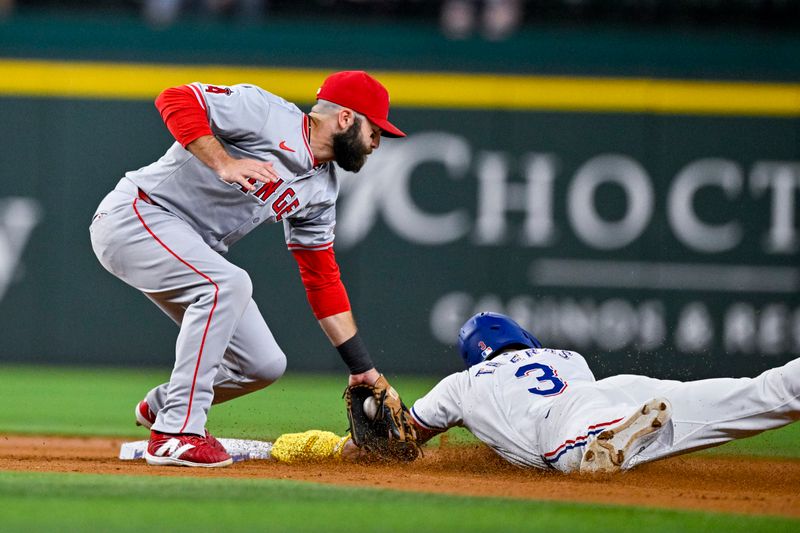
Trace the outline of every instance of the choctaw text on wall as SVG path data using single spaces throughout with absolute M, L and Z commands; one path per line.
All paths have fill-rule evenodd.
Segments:
M 418 133 L 401 142 L 387 143 L 360 175 L 346 176 L 340 203 L 336 250 L 345 251 L 359 247 L 374 251 L 386 238 L 370 238 L 370 233 L 390 232 L 395 253 L 407 247 L 409 256 L 435 250 L 442 269 L 449 273 L 450 289 L 430 286 L 425 301 L 409 303 L 418 311 L 424 310 L 431 337 L 443 344 L 452 344 L 461 322 L 479 310 L 505 311 L 553 345 L 588 351 L 691 355 L 781 357 L 800 355 L 800 265 L 799 256 L 800 162 L 795 160 L 743 159 L 714 153 L 694 158 L 676 158 L 668 164 L 619 151 L 590 154 L 580 160 L 567 151 L 543 150 L 536 146 L 522 152 L 484 149 L 461 134 L 433 130 Z M 417 271 L 419 283 L 425 284 L 425 273 Z

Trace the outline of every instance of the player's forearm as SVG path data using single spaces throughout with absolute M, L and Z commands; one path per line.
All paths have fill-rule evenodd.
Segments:
M 354 318 L 351 311 L 347 311 L 319 319 L 319 324 L 337 350 L 350 371 L 349 384 L 363 383 L 374 384 L 380 376 L 375 368 L 365 344 L 358 334 Z
M 222 180 L 228 183 L 239 184 L 246 191 L 254 190 L 256 181 L 264 183 L 274 183 L 280 179 L 270 162 L 256 160 L 247 158 L 237 159 L 230 156 L 220 142 L 213 135 L 204 135 L 186 145 L 186 149 L 207 166 L 216 172 Z
M 336 314 L 320 319 L 318 322 L 333 346 L 339 346 L 350 339 L 356 334 L 357 330 L 354 318 L 351 311 L 347 311 Z
M 185 148 L 199 160 L 218 174 L 221 174 L 227 166 L 233 162 L 233 158 L 229 155 L 220 142 L 212 135 L 206 135 L 198 138 L 188 144 Z
M 434 430 L 425 428 L 415 423 L 414 424 L 417 434 L 417 444 L 421 445 L 436 436 L 444 432 L 446 430 Z

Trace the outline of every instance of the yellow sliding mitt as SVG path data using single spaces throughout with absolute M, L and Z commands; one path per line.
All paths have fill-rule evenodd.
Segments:
M 350 434 L 341 437 L 329 431 L 315 430 L 311 430 L 300 433 L 290 433 L 282 435 L 274 442 L 270 455 L 279 462 L 288 463 L 317 462 L 333 460 L 340 461 L 345 443 L 350 439 Z

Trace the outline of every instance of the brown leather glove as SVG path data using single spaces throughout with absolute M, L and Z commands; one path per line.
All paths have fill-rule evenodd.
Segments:
M 411 421 L 409 412 L 396 391 L 388 382 L 382 374 L 373 386 L 362 384 L 348 386 L 345 390 L 344 395 L 353 443 L 374 458 L 405 461 L 414 461 L 420 454 L 415 427 Z

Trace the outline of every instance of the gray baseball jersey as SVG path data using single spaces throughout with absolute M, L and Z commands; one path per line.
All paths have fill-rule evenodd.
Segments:
M 99 205 L 90 228 L 93 250 L 106 270 L 141 291 L 180 326 L 175 353 L 175 366 L 169 381 L 151 390 L 146 397 L 149 408 L 158 415 L 152 429 L 159 432 L 203 434 L 210 404 L 228 400 L 270 385 L 283 374 L 287 361 L 252 297 L 252 284 L 248 274 L 219 255 L 261 223 L 282 221 L 289 249 L 324 250 L 331 247 L 334 239 L 335 203 L 339 187 L 333 163 L 316 165 L 309 146 L 308 117 L 292 104 L 253 85 L 225 87 L 196 83 L 189 85 L 199 105 L 204 109 L 212 132 L 231 156 L 270 161 L 281 180 L 275 183 L 259 184 L 253 192 L 222 181 L 218 175 L 176 142 L 157 162 L 127 174 Z
M 753 378 L 721 378 L 683 382 L 636 375 L 619 375 L 596 381 L 582 356 L 574 352 L 546 349 L 530 349 L 505 353 L 462 372 L 448 376 L 411 407 L 411 415 L 422 426 L 436 431 L 462 425 L 507 460 L 517 465 L 573 472 L 579 469 L 584 448 L 597 434 L 618 424 L 652 398 L 666 398 L 672 405 L 671 422 L 646 449 L 637 451 L 625 468 L 666 457 L 709 447 L 783 426 L 800 419 L 800 358 Z
M 212 131 L 231 156 L 238 158 L 251 158 L 271 162 L 280 179 L 278 183 L 264 184 L 252 182 L 258 186 L 254 192 L 244 191 L 239 185 L 223 182 L 217 174 L 176 142 L 159 160 L 136 171 L 129 172 L 125 175 L 156 203 L 186 221 L 212 249 L 221 253 L 260 224 L 283 221 L 287 244 L 291 248 L 325 249 L 334 240 L 335 206 L 339 186 L 333 162 L 316 166 L 309 146 L 308 131 L 308 118 L 297 106 L 256 86 L 244 84 L 227 87 L 197 83 L 189 84 L 201 106 L 206 110 Z

